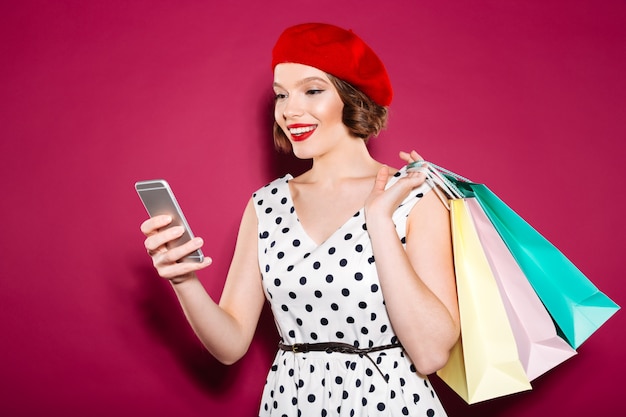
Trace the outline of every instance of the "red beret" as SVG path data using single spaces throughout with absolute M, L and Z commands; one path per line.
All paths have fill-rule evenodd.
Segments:
M 370 47 L 350 30 L 345 30 L 333 25 L 317 23 L 307 23 L 298 25 L 288 28 L 282 33 L 273 49 L 272 56 L 272 68 L 281 63 L 297 63 L 315 67 L 352 85 L 364 93 L 380 106 L 387 106 L 391 103 L 392 95 L 392 87 L 386 70 L 382 62 Z

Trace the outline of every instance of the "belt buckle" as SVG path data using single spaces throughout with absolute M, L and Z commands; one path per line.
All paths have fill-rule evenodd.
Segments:
M 307 343 L 298 343 L 292 345 L 292 352 L 295 353 L 305 353 L 309 351 Z

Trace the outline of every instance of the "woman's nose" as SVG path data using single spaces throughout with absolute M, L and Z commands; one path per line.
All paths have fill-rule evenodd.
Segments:
M 283 112 L 283 116 L 286 118 L 303 115 L 301 102 L 295 97 L 291 96 L 286 98 L 284 103 Z

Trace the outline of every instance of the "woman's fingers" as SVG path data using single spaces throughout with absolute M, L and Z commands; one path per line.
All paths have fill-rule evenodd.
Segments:
M 206 256 L 202 262 L 187 262 L 183 259 L 191 253 L 203 246 L 203 242 L 202 238 L 197 237 L 179 246 L 168 248 L 168 244 L 178 239 L 183 235 L 185 230 L 183 226 L 178 226 L 166 227 L 172 223 L 172 217 L 168 215 L 160 215 L 148 219 L 141 224 L 141 230 L 147 238 L 143 241 L 147 252 L 151 257 L 154 266 L 161 277 L 168 279 L 175 283 L 193 276 L 194 272 L 207 267 L 212 263 L 211 259 Z
M 156 233 L 160 229 L 170 224 L 172 220 L 171 216 L 167 215 L 160 215 L 158 216 L 152 217 L 146 220 L 141 224 L 140 228 L 142 232 L 147 236 Z
M 210 265 L 212 260 L 207 257 L 201 262 L 185 261 L 185 257 L 196 250 L 201 248 L 204 242 L 202 238 L 197 237 L 182 245 L 167 250 L 164 244 L 158 247 L 152 256 L 153 264 L 160 276 L 167 279 L 178 278 L 182 278 L 190 273 L 204 268 Z M 167 230 L 149 238 L 148 239 L 166 233 Z
M 414 150 L 410 152 L 400 151 L 399 154 L 400 158 L 406 162 L 406 163 L 410 163 L 423 160 L 422 156 Z
M 163 278 L 172 280 L 172 282 L 181 281 L 191 276 L 190 274 L 207 267 L 212 264 L 212 259 L 207 257 L 206 256 L 202 262 L 188 262 L 168 263 L 168 264 L 157 268 L 159 275 Z
M 410 155 L 410 153 L 404 151 L 400 151 L 399 153 L 399 157 L 403 160 L 408 163 L 412 162 Z
M 153 258 L 156 267 L 179 262 L 188 255 L 203 246 L 203 242 L 202 238 L 197 237 L 185 243 L 185 244 L 167 249 L 162 245 Z
M 385 165 L 384 165 L 378 170 L 373 190 L 375 192 L 383 192 L 385 189 L 389 176 L 389 168 Z
M 414 162 L 415 161 L 422 161 L 423 159 L 421 155 L 419 154 L 414 150 L 412 150 L 410 154 L 410 155 Z
M 183 235 L 184 231 L 184 226 L 175 226 L 170 228 L 160 231 L 149 234 L 147 238 L 145 239 L 144 244 L 149 254 L 150 253 L 155 253 L 162 252 L 166 245 L 170 242 L 175 240 L 179 238 Z

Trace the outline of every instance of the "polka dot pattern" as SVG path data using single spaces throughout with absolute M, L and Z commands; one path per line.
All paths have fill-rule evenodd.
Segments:
M 318 245 L 308 235 L 299 222 L 287 184 L 293 178 L 288 175 L 274 181 L 257 191 L 253 196 L 258 221 L 258 249 L 263 288 L 272 309 L 281 339 L 286 344 L 326 342 L 343 342 L 362 348 L 389 344 L 397 341 L 388 317 L 362 209 L 355 213 L 326 241 Z M 268 416 L 446 416 L 428 381 L 415 373 L 413 364 L 402 349 L 396 348 L 370 354 L 370 359 L 350 354 L 320 352 L 297 353 L 278 351 L 268 375 L 262 398 L 259 416 Z M 425 184 L 412 192 L 393 214 L 399 240 L 405 243 L 406 219 L 411 209 L 430 188 Z M 406 174 L 404 168 L 390 180 L 390 185 Z

